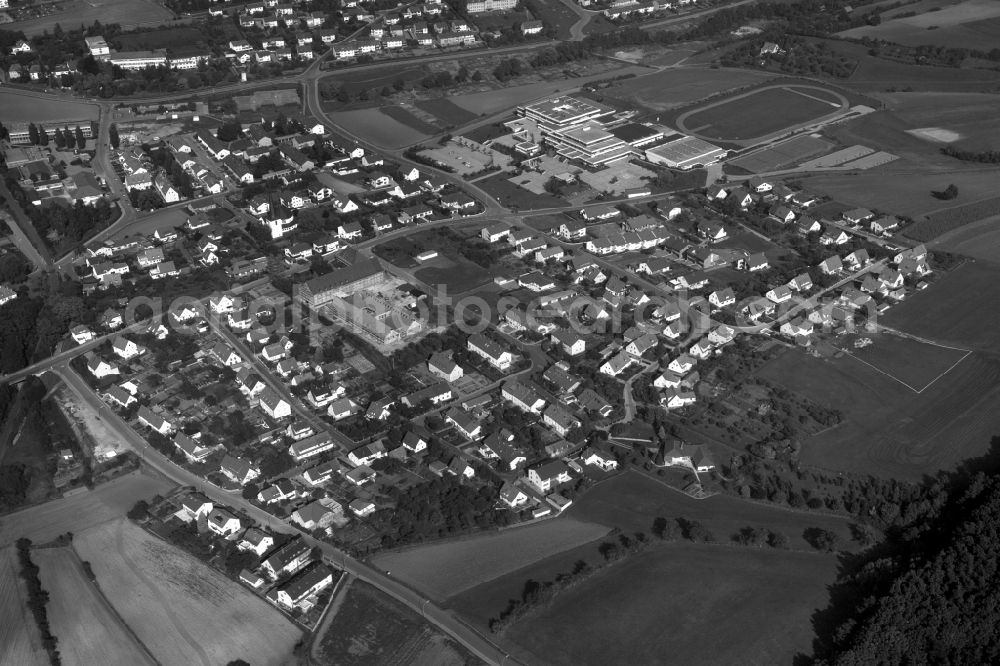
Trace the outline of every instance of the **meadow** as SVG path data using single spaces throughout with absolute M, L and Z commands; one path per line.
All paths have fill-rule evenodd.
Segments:
M 367 583 L 354 579 L 339 605 L 329 611 L 336 613 L 314 647 L 312 663 L 324 666 L 364 666 L 376 664 L 411 664 L 421 666 L 459 666 L 481 663 L 463 648 L 436 631 L 415 612 Z
M 889 334 L 874 335 L 866 333 L 864 337 L 874 340 L 873 344 L 857 349 L 852 349 L 846 344 L 842 345 L 857 359 L 886 374 L 915 392 L 921 392 L 963 360 L 970 352 L 964 349 L 931 344 L 908 337 Z
M 190 26 L 179 26 L 177 27 L 166 27 L 158 30 L 119 35 L 116 39 L 122 43 L 122 50 L 145 50 L 166 49 L 182 44 L 189 46 L 193 46 L 200 42 L 204 42 L 205 37 L 200 29 Z
M 33 549 L 31 558 L 39 566 L 42 586 L 49 594 L 47 609 L 52 632 L 58 638 L 58 647 L 63 663 L 67 666 L 90 666 L 94 664 L 153 665 L 157 663 L 122 623 L 107 601 L 86 577 L 79 559 L 68 547 Z
M 278 611 L 245 588 L 176 548 L 149 534 L 129 521 L 122 519 L 76 534 L 73 545 L 82 559 L 90 561 L 102 590 L 124 620 L 163 666 L 225 663 L 238 657 L 259 666 L 284 664 L 301 635 L 300 631 Z
M 834 556 L 809 553 L 676 543 L 653 549 L 622 562 L 558 596 L 553 603 L 510 628 L 505 637 L 530 652 L 521 659 L 561 665 L 646 664 L 658 663 L 697 664 L 790 664 L 797 653 L 808 653 L 813 633 L 810 618 L 814 611 L 827 605 L 827 586 L 836 579 L 837 562 Z
M 446 599 L 490 580 L 515 571 L 554 554 L 601 538 L 609 531 L 605 526 L 571 518 L 560 518 L 509 530 L 408 548 L 400 551 L 380 553 L 373 558 L 378 567 L 392 572 L 393 576 L 402 579 L 436 600 Z
M 430 135 L 438 134 L 440 128 L 423 120 L 401 106 L 383 106 L 378 109 L 379 112 L 423 134 Z
M 0 550 L 0 598 L 3 602 L 0 606 L 0 664 L 15 664 L 19 666 L 47 666 L 49 662 L 48 655 L 42 645 L 37 625 L 27 605 L 27 591 L 20 575 L 20 568 L 15 547 L 7 547 Z
M 708 105 L 682 115 L 676 120 L 680 129 L 711 139 L 727 141 L 744 141 L 755 139 L 823 117 L 846 107 L 848 101 L 837 93 L 813 86 L 788 85 L 779 87 L 768 87 Z
M 100 110 L 96 105 L 70 99 L 61 99 L 55 100 L 47 97 L 43 99 L 17 90 L 0 88 L 0 122 L 9 123 L 44 122 L 87 120 L 97 120 Z
M 414 105 L 422 110 L 432 114 L 442 121 L 447 127 L 455 127 L 467 124 L 477 119 L 477 115 L 459 106 L 446 97 L 437 98 L 415 101 Z
M 160 25 L 174 19 L 174 14 L 162 5 L 152 0 L 66 0 L 60 3 L 62 11 L 47 16 L 6 24 L 3 29 L 23 32 L 28 37 L 47 31 L 52 32 L 57 23 L 65 27 L 84 25 L 91 25 L 95 20 L 105 24 L 118 23 L 125 30 L 139 27 Z

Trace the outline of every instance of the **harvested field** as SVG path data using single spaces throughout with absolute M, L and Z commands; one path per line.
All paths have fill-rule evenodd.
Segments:
M 849 356 L 820 359 L 798 350 L 790 350 L 762 368 L 758 375 L 843 413 L 844 422 L 803 441 L 801 463 L 835 471 L 845 471 L 917 481 L 925 474 L 952 468 L 956 463 L 983 453 L 1000 427 L 1000 361 L 990 355 L 976 352 L 918 395 L 891 378 Z M 901 306 L 897 306 L 879 321 L 885 325 Z M 934 314 L 924 309 L 919 312 L 921 319 L 930 320 Z
M 52 632 L 57 638 L 59 651 L 65 666 L 92 666 L 96 664 L 118 664 L 124 666 L 152 665 L 157 663 L 121 622 L 114 610 L 93 584 L 87 578 L 76 554 L 68 548 L 49 548 L 32 550 L 32 559 L 39 566 L 42 586 L 50 594 L 47 609 Z
M 327 114 L 334 123 L 351 134 L 371 143 L 388 148 L 400 148 L 420 142 L 429 135 L 417 130 L 384 113 L 371 109 L 362 110 L 332 112 Z
M 47 666 L 49 662 L 48 655 L 42 645 L 37 625 L 27 605 L 27 591 L 20 575 L 20 566 L 14 546 L 0 550 L 0 598 L 3 602 L 0 606 L 0 664 L 10 664 L 20 666 Z
M 757 84 L 773 75 L 741 69 L 670 69 L 624 81 L 601 90 L 600 96 L 614 98 L 640 106 L 655 112 L 675 108 L 722 92 Z
M 745 169 L 752 173 L 762 173 L 777 170 L 797 164 L 804 160 L 827 151 L 835 145 L 816 135 L 807 135 L 794 138 L 730 161 L 729 164 Z
M 600 524 L 563 517 L 497 533 L 479 535 L 464 539 L 452 540 L 376 555 L 373 559 L 380 568 L 392 571 L 393 576 L 404 580 L 433 598 L 443 600 L 482 583 L 524 567 L 558 552 L 567 550 L 602 537 L 609 530 Z
M 938 173 L 906 173 L 876 172 L 854 175 L 849 173 L 837 174 L 806 175 L 801 178 L 804 188 L 830 197 L 845 204 L 879 210 L 898 215 L 904 215 L 919 220 L 938 211 L 950 211 L 996 197 L 997 172 L 993 170 L 984 169 L 977 171 L 945 171 Z M 941 201 L 930 193 L 943 190 L 952 182 L 959 190 L 958 198 L 950 201 Z M 968 223 L 979 212 L 979 208 L 970 209 L 964 217 Z M 982 217 L 998 213 L 990 204 L 982 213 Z
M 413 611 L 367 583 L 354 580 L 323 635 L 317 638 L 319 645 L 314 649 L 315 663 L 332 666 L 360 666 L 382 664 L 410 664 L 420 666 L 462 666 L 481 663 L 478 659 L 447 637 L 438 632 Z
M 457 127 L 471 122 L 477 118 L 477 115 L 459 106 L 445 97 L 432 99 L 422 100 L 413 102 L 415 106 L 437 117 L 448 127 Z
M 542 610 L 515 624 L 505 636 L 529 652 L 521 658 L 528 663 L 544 662 L 559 665 L 648 664 L 669 662 L 680 664 L 770 664 L 791 663 L 798 652 L 808 652 L 813 635 L 811 613 L 827 604 L 826 586 L 836 579 L 837 561 L 833 556 L 808 553 L 675 543 L 642 553 L 610 568 L 562 594 Z
M 147 499 L 156 494 L 163 494 L 175 485 L 159 478 L 132 473 L 103 484 L 88 492 L 53 501 L 0 517 L 0 546 L 12 545 L 19 538 L 26 537 L 37 543 L 45 543 L 66 532 L 80 533 L 89 528 L 120 518 L 140 499 Z
M 968 0 L 944 7 L 937 6 L 935 11 L 925 11 L 914 16 L 893 18 L 883 17 L 883 21 L 877 26 L 864 26 L 841 32 L 838 36 L 854 39 L 868 38 L 885 40 L 907 46 L 933 45 L 945 47 L 954 47 L 989 51 L 1000 42 L 1000 5 L 991 0 Z
M 77 534 L 73 543 L 82 558 L 91 562 L 100 587 L 121 616 L 164 666 L 216 665 L 240 658 L 257 665 L 283 664 L 302 634 L 278 611 L 240 585 L 128 521 L 122 519 Z
M 8 123 L 19 122 L 38 122 L 71 121 L 88 119 L 96 121 L 99 115 L 99 109 L 96 105 L 67 99 L 53 100 L 47 99 L 43 101 L 36 97 L 14 89 L 0 88 L 0 122 Z
M 106 24 L 120 24 L 124 30 L 145 26 L 157 26 L 174 19 L 174 14 L 162 5 L 150 0 L 66 0 L 59 3 L 61 11 L 47 16 L 6 24 L 3 29 L 23 32 L 30 37 L 46 31 L 52 32 L 56 25 L 69 26 L 91 25 L 96 21 Z
M 849 102 L 840 94 L 817 86 L 795 85 L 767 87 L 705 106 L 681 115 L 677 120 L 678 128 L 709 140 L 734 141 L 746 142 L 797 126 L 846 109 Z

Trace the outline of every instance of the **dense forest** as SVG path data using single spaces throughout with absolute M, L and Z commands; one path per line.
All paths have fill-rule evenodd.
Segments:
M 940 475 L 922 485 L 924 507 L 937 507 L 920 520 L 888 530 L 886 539 L 862 555 L 842 557 L 843 572 L 831 592 L 831 605 L 813 618 L 818 632 L 815 648 L 815 663 L 833 666 L 858 666 L 870 664 L 987 664 L 1000 662 L 1000 645 L 995 632 L 1000 613 L 1000 499 L 1000 438 L 994 438 L 991 455 L 970 462 L 954 473 Z

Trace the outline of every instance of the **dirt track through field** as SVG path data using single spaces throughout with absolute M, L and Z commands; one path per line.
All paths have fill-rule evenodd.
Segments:
M 186 641 L 199 657 L 205 666 L 213 666 L 209 656 L 198 642 L 190 634 L 179 620 L 158 587 L 151 581 L 129 555 L 124 542 L 123 531 L 125 523 L 119 521 L 116 531 L 116 546 L 121 555 L 124 562 L 140 581 L 145 584 L 152 596 L 163 609 L 165 613 L 178 632 Z

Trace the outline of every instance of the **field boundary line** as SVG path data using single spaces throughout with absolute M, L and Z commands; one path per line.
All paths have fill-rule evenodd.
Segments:
M 844 350 L 846 354 L 876 371 L 908 388 L 916 394 L 921 393 L 919 391 L 904 381 L 868 362 L 860 358 L 849 351 Z
M 932 385 L 947 374 L 968 357 L 973 352 L 970 350 L 959 359 L 936 377 L 934 378 L 919 391 L 918 394 L 926 390 Z
M 782 88 L 788 92 L 791 92 L 824 104 L 835 107 L 839 109 L 842 108 L 842 104 L 823 99 L 795 89 L 791 86 Z

